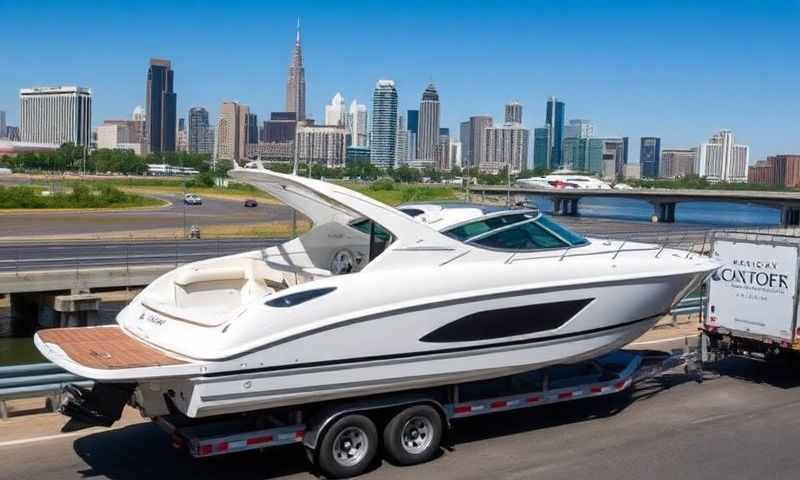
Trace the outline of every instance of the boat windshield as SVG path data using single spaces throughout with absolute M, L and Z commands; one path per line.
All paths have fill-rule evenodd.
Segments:
M 458 240 L 492 249 L 519 251 L 572 247 L 589 243 L 586 239 L 538 213 L 509 213 L 502 215 L 489 217 L 457 226 L 442 233 Z

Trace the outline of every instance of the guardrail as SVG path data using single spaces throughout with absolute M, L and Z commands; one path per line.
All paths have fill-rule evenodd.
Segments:
M 46 398 L 45 407 L 54 412 L 60 403 L 61 392 L 64 385 L 71 383 L 77 383 L 81 385 L 89 385 L 93 383 L 69 373 L 52 363 L 40 363 L 35 364 L 4 367 L 0 367 L 0 419 L 4 420 L 8 418 L 7 400 L 42 397 Z

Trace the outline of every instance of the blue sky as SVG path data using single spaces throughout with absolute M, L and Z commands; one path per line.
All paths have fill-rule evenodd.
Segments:
M 78 85 L 93 88 L 93 122 L 129 116 L 134 106 L 144 103 L 147 62 L 151 56 L 173 60 L 179 115 L 184 117 L 192 105 L 206 106 L 214 116 L 221 101 L 238 99 L 264 118 L 272 111 L 284 110 L 285 81 L 297 17 L 302 16 L 308 109 L 313 118 L 322 119 L 324 105 L 339 90 L 349 104 L 353 97 L 371 107 L 371 91 L 380 77 L 396 80 L 402 109 L 416 108 L 426 84 L 433 80 L 440 92 L 443 125 L 457 131 L 459 122 L 474 114 L 490 114 L 501 121 L 504 102 L 516 99 L 525 104 L 524 123 L 530 128 L 542 126 L 547 96 L 556 95 L 566 102 L 566 118 L 590 118 L 598 136 L 625 135 L 632 138 L 631 161 L 638 159 L 638 136 L 662 136 L 662 148 L 697 145 L 720 128 L 732 128 L 739 142 L 751 145 L 751 163 L 770 154 L 800 152 L 800 36 L 800 1 L 635 1 L 471 2 L 467 1 L 323 2 L 237 2 L 105 1 L 35 2 L 0 0 L 4 46 L 0 59 L 0 110 L 7 110 L 10 124 L 18 123 L 18 89 L 38 85 Z

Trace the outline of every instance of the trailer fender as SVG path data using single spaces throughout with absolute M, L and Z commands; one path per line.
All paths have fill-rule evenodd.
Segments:
M 446 429 L 450 429 L 450 420 L 443 405 L 433 397 L 424 395 L 405 395 L 383 398 L 367 399 L 326 405 L 310 416 L 303 440 L 304 446 L 312 450 L 316 449 L 318 441 L 321 435 L 332 422 L 344 415 L 349 414 L 374 411 L 390 408 L 404 407 L 419 404 L 429 405 L 436 409 L 440 414 Z

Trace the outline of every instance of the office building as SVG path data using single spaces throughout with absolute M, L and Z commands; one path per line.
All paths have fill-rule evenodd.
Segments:
M 192 153 L 200 153 L 211 154 L 213 146 L 213 139 L 211 146 L 207 142 L 208 129 L 210 128 L 208 111 L 202 107 L 193 107 L 189 110 L 188 141 L 188 151 Z
M 299 19 L 298 21 L 296 35 L 296 39 L 293 50 L 291 62 L 288 69 L 287 81 L 286 112 L 295 112 L 297 121 L 305 120 L 306 112 L 305 106 L 306 92 L 306 88 L 301 43 L 301 33 Z
M 144 147 L 135 130 L 132 128 L 131 121 L 119 120 L 106 120 L 104 123 L 96 128 L 96 149 L 126 150 L 130 150 L 139 155 L 143 154 Z
M 90 89 L 78 87 L 38 87 L 29 89 L 20 89 L 20 133 L 21 141 L 33 143 L 61 145 L 67 143 L 89 146 L 92 134 L 91 130 L 92 94 Z
M 372 124 L 370 146 L 371 163 L 382 168 L 386 168 L 394 164 L 395 158 L 398 106 L 398 96 L 394 81 L 390 80 L 379 80 L 376 84 L 373 94 Z
M 417 140 L 417 144 L 416 161 L 434 164 L 437 147 L 439 141 L 440 115 L 440 106 L 438 93 L 433 84 L 429 84 L 427 88 L 424 90 L 420 104 L 419 117 L 419 130 Z
M 493 123 L 492 117 L 483 115 L 485 116 L 474 116 L 470 117 L 470 125 L 469 129 L 470 135 L 470 167 L 479 167 L 485 162 L 486 148 L 486 129 L 492 127 Z
M 664 149 L 661 155 L 659 167 L 659 177 L 668 179 L 681 178 L 694 174 L 694 166 L 696 162 L 697 154 L 697 149 Z
M 347 127 L 347 117 L 348 113 L 344 98 L 338 91 L 332 99 L 330 104 L 325 105 L 325 125 Z
M 623 175 L 624 179 L 637 179 L 642 178 L 641 169 L 641 164 L 625 164 L 623 170 Z
M 395 165 L 398 166 L 405 164 L 407 164 L 408 160 L 409 137 L 408 132 L 406 129 L 405 120 L 401 114 L 398 118 L 397 126 L 396 143 L 397 141 L 395 152 L 396 157 L 395 160 Z
M 237 161 L 246 159 L 248 154 L 248 125 L 249 107 L 235 102 L 223 102 L 219 109 L 217 129 L 216 150 L 216 158 L 222 160 Z
M 471 145 L 471 130 L 470 132 L 471 125 L 469 121 L 459 123 L 459 140 L 461 144 L 461 164 L 462 168 L 468 168 L 471 164 L 471 153 L 470 149 Z
M 452 168 L 457 167 L 461 168 L 463 165 L 462 146 L 462 142 L 458 141 L 454 141 L 451 137 L 449 148 L 450 156 L 450 167 Z
M 641 170 L 642 178 L 649 178 L 651 179 L 659 177 L 661 153 L 660 142 L 660 138 L 656 137 L 642 137 L 640 140 L 640 155 L 639 163 L 641 166 Z
M 565 137 L 562 143 L 562 150 L 563 168 L 570 170 L 582 171 L 586 171 L 588 167 L 589 149 L 590 139 L 577 137 Z
M 749 160 L 749 146 L 736 144 L 734 134 L 729 130 L 722 130 L 710 138 L 709 143 L 704 143 L 699 146 L 695 169 L 696 174 L 707 179 L 712 182 L 747 182 L 747 172 Z
M 350 105 L 349 116 L 349 130 L 352 145 L 366 147 L 368 140 L 368 115 L 366 105 L 360 104 L 354 99 Z
M 547 102 L 545 121 L 545 125 L 549 127 L 548 134 L 548 153 L 547 168 L 552 169 L 556 169 L 561 168 L 562 162 L 561 153 L 563 134 L 565 107 L 564 102 L 558 101 L 556 97 L 551 97 Z
M 246 120 L 246 143 L 252 145 L 259 143 L 259 136 L 258 119 L 257 114 L 253 113 L 247 113 Z
M 6 128 L 7 128 L 6 119 L 6 112 L 4 111 L 0 111 L 0 138 L 5 138 L 7 133 Z
M 270 120 L 263 122 L 263 127 L 261 131 L 262 137 L 260 142 L 267 143 L 279 143 L 294 142 L 297 123 L 295 112 L 272 112 L 270 116 Z
M 604 166 L 604 150 L 605 140 L 601 138 L 590 138 L 586 140 L 588 144 L 587 149 L 587 158 L 585 171 L 592 175 L 602 175 Z M 611 173 L 613 177 L 613 168 Z
M 188 152 L 188 132 L 186 128 L 186 123 L 184 118 L 178 118 L 178 127 L 176 139 L 176 151 L 183 152 Z
M 611 179 L 625 175 L 625 165 L 628 164 L 628 156 L 627 152 L 628 144 L 628 137 L 614 137 L 610 138 L 592 138 L 588 139 L 586 168 L 584 170 L 593 175 L 600 175 L 604 178 Z
M 407 163 L 415 162 L 417 158 L 416 155 L 418 142 L 419 124 L 419 110 L 407 110 L 407 130 L 409 138 L 408 145 L 408 150 Z
M 342 126 L 305 125 L 301 124 L 297 130 L 297 154 L 299 163 L 320 164 L 332 168 L 345 166 L 346 152 L 346 142 L 347 130 Z
M 367 165 L 370 161 L 370 151 L 369 147 L 352 145 L 346 148 L 346 166 L 357 165 Z
M 549 126 L 539 128 L 534 128 L 534 141 L 533 164 L 533 169 L 549 169 L 549 152 L 550 130 Z
M 800 187 L 800 155 L 783 154 L 768 157 L 766 160 L 757 161 L 755 165 L 749 167 L 748 172 L 748 183 L 791 188 L 796 188 Z
M 527 167 L 529 136 L 530 132 L 518 123 L 507 123 L 500 126 L 489 127 L 485 129 L 485 152 L 479 165 L 480 171 L 486 173 L 495 174 L 508 167 L 512 173 L 518 173 Z
M 515 101 L 505 105 L 505 123 L 522 123 L 522 104 Z
M 267 162 L 289 162 L 294 160 L 294 142 L 277 142 L 269 143 L 257 142 L 259 143 L 247 145 L 247 157 L 261 160 Z
M 20 135 L 20 131 L 19 127 L 7 125 L 6 130 L 5 136 L 7 140 L 15 142 L 19 142 L 21 140 Z
M 451 170 L 452 166 L 450 162 L 450 135 L 449 128 L 439 128 L 439 135 L 434 157 L 434 168 L 440 171 L 447 171 Z
M 161 59 L 150 59 L 147 77 L 146 118 L 146 133 L 148 149 L 150 153 L 171 152 L 176 151 L 176 94 L 174 90 L 174 75 L 170 61 Z
M 571 119 L 564 128 L 564 138 L 590 138 L 594 136 L 593 125 L 590 120 L 584 119 Z

